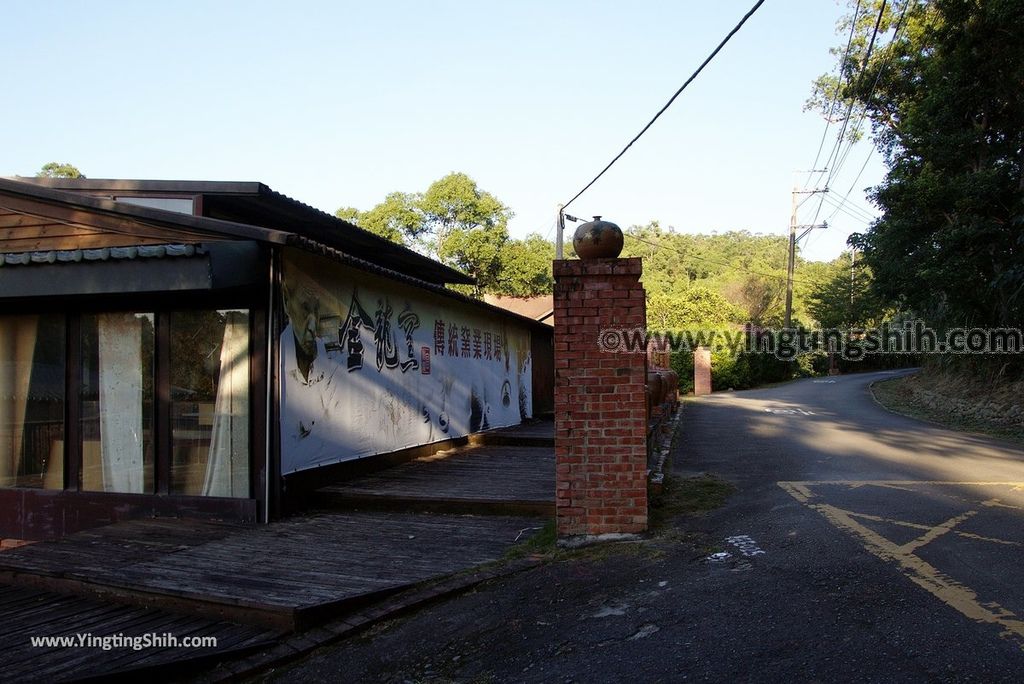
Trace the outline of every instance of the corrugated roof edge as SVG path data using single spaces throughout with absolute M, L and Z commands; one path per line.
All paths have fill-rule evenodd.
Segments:
M 277 191 L 258 181 L 200 181 L 125 179 L 59 179 L 32 177 L 18 178 L 8 177 L 3 179 L 60 191 L 69 188 L 98 191 L 167 192 L 225 195 L 257 195 L 290 204 L 302 210 L 339 223 L 347 229 L 358 231 L 387 244 L 389 248 L 394 248 L 420 259 L 429 259 L 404 246 L 394 243 L 341 218 Z M 475 284 L 475 279 L 468 275 L 434 260 L 430 260 L 441 272 L 448 272 L 447 282 L 461 284 Z
M 373 263 L 344 253 L 344 252 L 302 236 L 291 234 L 288 239 L 288 245 L 311 252 L 367 272 L 409 284 L 447 297 L 518 321 L 534 329 L 551 332 L 552 327 L 533 319 L 481 301 L 434 283 L 423 281 L 411 276 L 391 270 Z
M 201 234 L 241 238 L 276 244 L 284 244 L 289 233 L 263 227 L 204 217 L 118 202 L 112 200 L 5 178 L 0 178 L 0 194 L 7 193 L 47 202 L 53 202 L 94 211 L 114 216 L 128 218 L 142 222 L 154 223 L 160 226 L 197 231 Z
M 452 275 L 446 282 L 458 284 L 475 284 L 476 280 L 470 276 L 442 263 L 430 259 L 401 244 L 395 243 L 358 226 L 350 222 L 277 191 L 262 183 L 258 183 L 262 195 L 271 197 L 279 201 L 283 200 L 295 205 L 306 211 L 312 212 L 342 224 L 347 229 L 359 231 L 380 240 L 385 243 L 391 248 L 396 248 L 418 258 L 429 259 L 435 266 L 444 271 L 448 271 Z

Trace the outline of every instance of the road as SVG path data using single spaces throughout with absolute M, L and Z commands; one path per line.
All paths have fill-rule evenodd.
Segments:
M 681 518 L 673 529 L 644 544 L 605 549 L 555 563 L 505 579 L 381 627 L 363 637 L 322 651 L 272 678 L 282 681 L 533 681 L 538 682 L 759 681 L 1022 681 L 1024 666 L 1024 450 L 1004 442 L 956 432 L 886 412 L 872 401 L 867 385 L 891 372 L 805 380 L 762 390 L 717 394 L 687 403 L 672 463 L 678 477 L 707 471 L 733 483 L 737 490 L 725 506 L 703 517 Z

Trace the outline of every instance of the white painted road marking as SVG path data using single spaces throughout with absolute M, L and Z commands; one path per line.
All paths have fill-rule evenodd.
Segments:
M 776 415 L 799 415 L 810 416 L 815 415 L 813 412 L 802 409 L 775 409 L 765 408 L 764 411 Z
M 766 552 L 760 548 L 754 540 L 749 535 L 739 535 L 726 538 L 726 541 L 737 548 L 741 552 L 743 556 L 748 557 L 765 554 Z

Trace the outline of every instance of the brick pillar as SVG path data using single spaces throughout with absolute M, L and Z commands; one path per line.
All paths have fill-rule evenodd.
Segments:
M 698 347 L 693 351 L 694 369 L 694 395 L 699 396 L 710 394 L 712 390 L 711 373 L 711 358 L 710 349 L 706 347 Z
M 582 538 L 619 533 L 637 533 L 647 529 L 646 350 L 641 347 L 636 353 L 611 353 L 600 350 L 599 332 L 606 329 L 643 329 L 646 324 L 645 292 L 639 280 L 642 270 L 640 258 L 621 259 L 557 260 L 554 264 L 555 424 L 557 534 L 562 538 Z

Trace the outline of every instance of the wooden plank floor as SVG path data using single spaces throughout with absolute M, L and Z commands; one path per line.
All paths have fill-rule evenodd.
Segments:
M 554 425 L 553 421 L 546 421 L 538 420 L 524 423 L 519 425 L 495 429 L 484 434 L 516 435 L 526 437 L 539 437 L 553 440 L 554 436 Z
M 160 667 L 161 680 L 197 661 L 208 662 L 271 644 L 278 637 L 277 633 L 263 629 L 165 612 L 146 608 L 107 604 L 97 601 L 26 588 L 0 585 L 0 677 L 4 681 L 56 682 L 116 675 L 147 668 Z M 30 636 L 73 636 L 90 634 L 97 638 L 118 635 L 133 637 L 170 634 L 179 639 L 191 636 L 211 636 L 217 638 L 217 646 L 197 649 L 155 647 L 136 649 L 128 647 L 110 649 L 48 646 L 32 647 Z
M 419 504 L 434 504 L 439 507 L 464 504 L 484 510 L 486 505 L 513 509 L 518 506 L 528 513 L 553 515 L 555 495 L 555 466 L 553 449 L 548 447 L 492 446 L 465 446 L 413 460 L 399 466 L 324 487 L 317 491 L 322 500 L 340 506 L 348 505 L 388 504 L 392 508 L 406 506 L 414 508 Z
M 126 522 L 0 553 L 0 581 L 62 592 L 100 596 L 112 601 L 158 606 L 162 608 L 283 629 L 302 629 L 343 610 L 346 606 L 500 558 L 523 530 L 537 524 L 529 518 L 363 512 L 310 514 L 255 528 L 187 520 L 143 520 Z
M 554 443 L 554 425 L 553 421 L 536 420 L 518 425 L 491 430 L 470 435 L 469 443 L 473 445 L 496 445 L 548 447 L 553 449 Z

